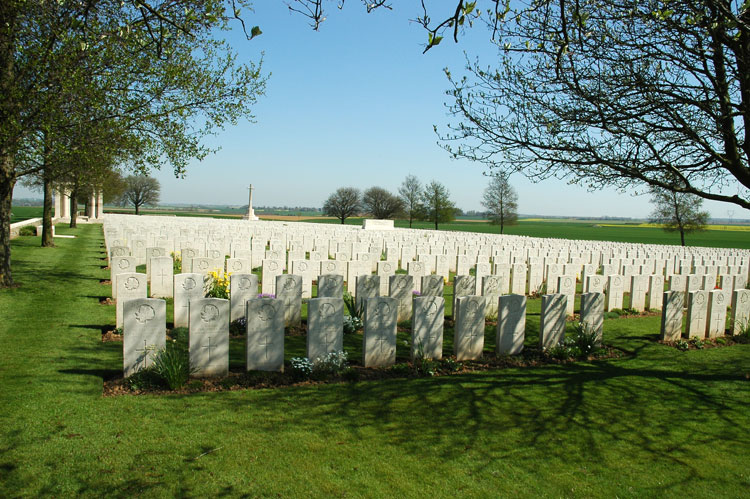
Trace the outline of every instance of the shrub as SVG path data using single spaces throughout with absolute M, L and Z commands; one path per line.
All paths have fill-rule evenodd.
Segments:
M 676 349 L 677 348 L 682 351 L 687 351 L 689 348 L 689 343 L 682 339 L 680 339 L 675 342 Z
M 19 235 L 22 236 L 36 236 L 36 229 L 34 226 L 26 225 L 28 226 L 24 226 L 19 229 Z
M 246 319 L 243 315 L 243 317 L 231 322 L 229 327 L 229 331 L 231 335 L 242 335 L 246 334 Z
M 184 387 L 193 371 L 190 367 L 188 349 L 181 345 L 176 340 L 167 344 L 165 349 L 161 350 L 155 357 L 152 367 L 153 371 L 158 375 L 171 390 L 175 390 Z
M 324 357 L 315 359 L 313 363 L 313 372 L 328 375 L 335 375 L 339 374 L 348 368 L 348 353 L 345 351 L 340 351 L 336 352 L 330 352 Z
M 317 358 L 313 361 L 305 357 L 296 357 L 291 359 L 290 364 L 290 369 L 293 379 L 298 380 L 314 379 L 318 380 L 322 380 L 326 379 L 330 376 L 340 374 L 348 370 L 348 354 L 343 350 L 338 352 L 330 352 L 326 356 Z
M 290 360 L 290 373 L 294 379 L 299 381 L 309 379 L 312 373 L 313 369 L 313 364 L 308 358 L 304 357 L 295 357 Z
M 577 338 L 566 337 L 559 344 L 549 348 L 544 352 L 548 357 L 560 360 L 566 360 L 572 357 L 572 358 L 583 356 L 582 351 L 577 344 Z
M 343 332 L 346 334 L 351 334 L 363 328 L 363 323 L 360 318 L 354 317 L 348 315 L 344 317 Z

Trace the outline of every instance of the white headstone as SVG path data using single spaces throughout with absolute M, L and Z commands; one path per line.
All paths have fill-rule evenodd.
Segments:
M 420 349 L 424 357 L 438 360 L 442 358 L 443 331 L 444 327 L 445 302 L 442 296 L 421 296 L 414 298 L 413 308 L 411 356 L 413 361 L 419 353 Z
M 515 355 L 520 353 L 523 349 L 525 337 L 526 315 L 526 296 L 519 294 L 502 295 L 499 299 L 499 310 L 496 337 L 496 355 Z
M 116 275 L 116 284 L 118 297 L 116 301 L 116 328 L 123 328 L 123 314 L 124 310 L 123 306 L 124 302 L 131 299 L 147 297 L 147 278 L 146 274 L 136 273 L 122 273 Z
M 547 294 L 542 296 L 540 323 L 540 347 L 545 350 L 558 345 L 564 340 L 567 302 L 567 296 L 560 294 Z
M 485 298 L 481 296 L 463 296 L 456 299 L 457 314 L 456 315 L 454 335 L 454 353 L 458 361 L 467 360 L 475 360 L 480 358 L 484 347 L 485 311 Z
M 190 365 L 194 376 L 201 377 L 226 376 L 228 372 L 229 360 L 229 313 L 230 305 L 228 300 L 215 298 L 192 299 L 189 304 L 189 351 Z
M 675 341 L 681 338 L 682 331 L 683 308 L 684 302 L 684 292 L 678 291 L 665 291 L 663 295 L 661 326 L 661 341 Z
M 687 328 L 688 337 L 695 337 L 702 338 L 706 337 L 708 308 L 708 292 L 701 290 L 689 292 L 688 297 Z
M 580 310 L 581 322 L 589 332 L 595 332 L 597 337 L 597 343 L 601 344 L 603 328 L 604 298 L 604 293 L 585 293 L 581 295 L 581 305 Z
M 189 327 L 189 301 L 192 299 L 204 298 L 204 275 L 197 273 L 183 273 L 174 275 L 174 327 Z
M 308 301 L 307 358 L 314 362 L 332 352 L 339 352 L 343 350 L 343 327 L 344 303 L 342 298 L 315 298 Z
M 283 371 L 284 363 L 284 307 L 280 300 L 272 298 L 256 298 L 247 301 L 246 315 L 247 319 L 246 360 L 246 370 L 277 371 Z
M 151 366 L 156 356 L 166 346 L 166 304 L 164 300 L 147 298 L 129 299 L 124 305 L 123 349 L 123 374 L 125 378 L 136 372 Z
M 243 317 L 246 311 L 246 301 L 257 297 L 258 291 L 258 279 L 257 275 L 250 273 L 234 273 L 230 275 L 230 322 L 233 322 Z
M 392 365 L 395 361 L 396 355 L 396 343 L 397 319 L 399 304 L 397 299 L 388 297 L 369 298 L 365 304 L 363 346 L 363 367 L 376 367 Z

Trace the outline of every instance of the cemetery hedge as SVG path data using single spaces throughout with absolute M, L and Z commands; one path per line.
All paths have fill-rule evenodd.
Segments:
M 98 302 L 109 293 L 103 259 L 101 227 L 90 225 L 73 230 L 58 225 L 59 234 L 76 234 L 76 239 L 57 239 L 55 248 L 40 248 L 34 237 L 13 240 L 14 274 L 21 287 L 0 290 L 0 450 L 0 496 L 50 495 L 119 496 L 145 495 L 426 496 L 702 496 L 737 497 L 750 495 L 750 410 L 750 345 L 683 351 L 657 343 L 659 317 L 605 320 L 605 340 L 623 352 L 622 358 L 426 378 L 158 396 L 101 397 L 103 380 L 118 376 L 122 368 L 121 343 L 101 343 L 101 331 L 113 327 L 114 309 Z

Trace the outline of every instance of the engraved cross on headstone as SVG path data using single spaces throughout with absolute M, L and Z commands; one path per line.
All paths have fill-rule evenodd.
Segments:
M 273 341 L 271 341 L 268 334 L 264 334 L 260 343 L 259 341 L 259 344 L 265 348 L 265 356 L 267 361 L 269 357 L 269 354 L 268 349 L 269 345 L 273 345 Z
M 169 275 L 170 274 L 166 273 L 165 269 L 161 268 L 159 274 L 156 276 L 160 278 L 160 283 L 163 287 L 165 284 L 165 278 L 169 277 Z
M 140 368 L 144 369 L 148 367 L 148 354 L 155 349 L 153 345 L 148 345 L 147 341 L 143 339 L 143 348 L 137 348 L 136 351 L 141 353 L 138 358 L 137 363 L 143 367 Z
M 211 355 L 212 349 L 216 349 L 215 345 L 211 345 L 211 336 L 207 336 L 207 344 L 201 346 L 202 349 L 208 351 L 208 361 L 210 364 L 211 360 Z

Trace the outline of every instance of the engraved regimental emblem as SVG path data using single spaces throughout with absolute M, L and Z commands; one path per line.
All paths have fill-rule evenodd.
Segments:
M 155 318 L 155 310 L 149 305 L 141 305 L 135 313 L 135 318 L 140 324 L 144 324 Z
M 138 289 L 140 285 L 140 283 L 138 279 L 134 277 L 130 277 L 125 280 L 124 286 L 128 291 L 132 291 Z
M 207 304 L 202 307 L 201 312 L 201 320 L 207 323 L 211 322 L 217 319 L 219 315 L 219 308 L 212 304 Z
M 264 304 L 259 312 L 258 316 L 261 321 L 267 322 L 271 320 L 275 317 L 276 311 L 272 305 L 268 304 Z
M 187 277 L 182 284 L 182 288 L 186 291 L 190 291 L 196 287 L 196 283 L 194 279 L 191 277 Z

